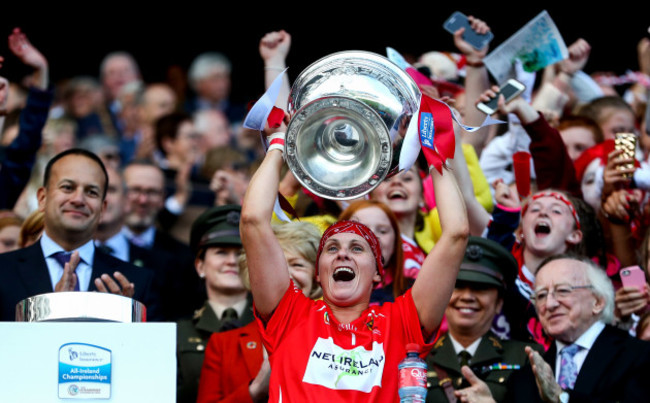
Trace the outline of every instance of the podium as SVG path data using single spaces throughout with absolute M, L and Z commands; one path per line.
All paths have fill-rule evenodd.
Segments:
M 3 341 L 0 345 L 0 402 L 131 402 L 147 401 L 158 402 L 176 402 L 176 323 L 146 323 L 142 304 L 126 297 L 100 293 L 71 292 L 44 294 L 21 301 L 17 307 L 17 318 L 31 322 L 0 322 L 0 333 Z

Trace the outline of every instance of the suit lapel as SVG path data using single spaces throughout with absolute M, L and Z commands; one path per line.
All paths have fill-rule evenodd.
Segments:
M 129 262 L 139 267 L 146 267 L 153 270 L 159 268 L 155 267 L 151 267 L 148 260 L 148 255 L 149 251 L 136 245 L 129 241 L 128 240 L 129 254 Z
M 32 245 L 24 250 L 25 253 L 18 257 L 19 266 L 18 271 L 25 288 L 30 296 L 46 293 L 54 291 L 49 272 L 39 241 Z
M 480 364 L 491 362 L 495 362 L 500 360 L 503 352 L 503 347 L 497 337 L 493 333 L 489 332 L 481 338 L 481 341 L 474 356 L 471 360 L 471 366 L 477 366 Z
M 476 366 L 483 363 L 490 362 L 494 362 L 500 359 L 503 348 L 498 338 L 492 333 L 487 333 L 481 340 L 475 354 L 471 359 L 471 366 Z M 442 367 L 447 368 L 460 373 L 460 367 L 457 355 L 448 334 L 445 338 L 440 340 L 437 344 L 440 343 L 440 347 L 436 348 L 433 357 L 433 363 Z
M 555 341 L 552 341 L 550 346 L 548 350 L 544 353 L 543 358 L 550 366 L 554 374 L 556 371 L 556 363 L 557 349 Z
M 220 320 L 207 301 L 206 301 L 203 308 L 202 307 L 200 311 L 199 316 L 196 321 L 195 327 L 200 330 L 209 333 L 220 332 L 222 324 Z
M 597 388 L 597 383 L 606 377 L 607 366 L 613 362 L 621 347 L 621 340 L 612 330 L 609 326 L 606 326 L 598 337 L 589 351 L 577 377 L 574 389 L 575 391 L 585 395 L 591 395 Z
M 97 291 L 94 281 L 97 278 L 101 277 L 102 274 L 108 274 L 112 277 L 113 272 L 115 271 L 115 267 L 112 259 L 107 258 L 107 255 L 102 252 L 96 248 L 95 250 L 90 281 L 88 289 L 90 291 Z
M 435 350 L 433 350 L 435 353 L 432 360 L 434 364 L 439 366 L 450 370 L 460 375 L 460 367 L 458 359 L 451 340 L 447 334 L 446 336 L 438 341 L 434 347 Z

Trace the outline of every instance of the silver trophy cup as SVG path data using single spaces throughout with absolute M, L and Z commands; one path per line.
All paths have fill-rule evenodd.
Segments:
M 51 321 L 74 322 L 118 322 L 129 323 L 146 321 L 146 307 L 141 303 L 131 298 L 109 293 L 91 292 L 53 292 L 29 297 L 19 302 L 16 307 L 16 322 L 40 322 Z
M 370 192 L 385 178 L 390 169 L 392 157 L 392 142 L 399 128 L 400 122 L 416 112 L 421 94 L 415 83 L 408 74 L 384 57 L 373 53 L 361 51 L 347 51 L 333 54 L 319 60 L 305 69 L 294 82 L 289 98 L 289 112 L 292 116 L 286 135 L 285 156 L 289 167 L 299 182 L 314 194 L 328 199 L 343 200 L 357 198 Z

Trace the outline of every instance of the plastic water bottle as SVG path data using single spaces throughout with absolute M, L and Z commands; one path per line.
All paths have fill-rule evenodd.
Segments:
M 425 402 L 427 391 L 427 367 L 426 362 L 419 357 L 421 349 L 419 345 L 414 343 L 410 343 L 406 345 L 407 356 L 402 360 L 398 366 L 398 390 L 401 403 L 420 402 Z

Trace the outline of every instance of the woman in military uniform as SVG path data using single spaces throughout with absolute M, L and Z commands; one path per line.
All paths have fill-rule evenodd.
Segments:
M 511 340 L 501 340 L 490 330 L 496 315 L 501 309 L 503 304 L 503 294 L 507 286 L 513 282 L 517 269 L 517 264 L 512 254 L 495 242 L 482 238 L 470 237 L 463 262 L 461 265 L 455 288 L 445 313 L 450 331 L 437 341 L 427 359 L 428 367 L 428 387 L 427 402 L 450 402 L 455 391 L 469 386 L 468 382 L 462 377 L 461 366 L 468 365 L 478 377 L 486 382 L 495 400 L 502 401 L 506 393 L 506 383 L 509 375 L 529 362 L 523 347 L 530 345 L 541 352 L 541 346 L 534 344 Z
M 252 301 L 241 280 L 239 273 L 238 259 L 242 249 L 242 245 L 239 232 L 240 206 L 228 205 L 209 209 L 195 220 L 192 227 L 190 245 L 196 257 L 195 268 L 200 277 L 204 279 L 208 298 L 203 307 L 195 312 L 192 318 L 179 321 L 177 328 L 177 357 L 178 361 L 177 402 L 196 402 L 200 375 L 204 357 L 204 350 L 212 333 L 237 328 L 247 324 L 253 320 Z

